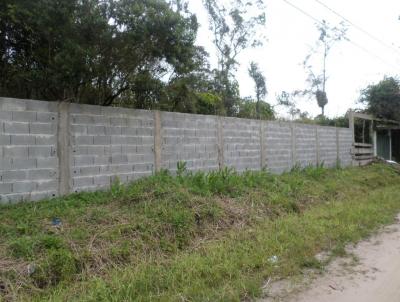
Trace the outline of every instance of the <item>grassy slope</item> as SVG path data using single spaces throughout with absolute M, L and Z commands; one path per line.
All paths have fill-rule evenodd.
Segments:
M 259 295 L 263 280 L 271 277 L 278 278 L 298 274 L 305 267 L 321 267 L 313 256 L 322 250 L 341 252 L 346 243 L 356 241 L 374 231 L 379 225 L 389 223 L 400 209 L 400 175 L 390 167 L 378 164 L 369 167 L 338 170 L 311 168 L 275 177 L 264 172 L 251 172 L 239 175 L 225 170 L 209 174 L 181 175 L 175 178 L 163 173 L 137 182 L 127 187 L 115 185 L 110 192 L 78 194 L 59 200 L 0 208 L 0 299 L 32 300 L 120 301 L 125 300 L 150 301 L 237 301 Z M 55 227 L 51 222 L 56 217 L 61 219 L 61 226 Z M 278 256 L 278 263 L 270 263 L 269 258 L 274 255 Z

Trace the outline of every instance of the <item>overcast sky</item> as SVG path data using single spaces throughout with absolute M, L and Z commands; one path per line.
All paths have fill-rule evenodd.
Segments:
M 329 102 L 325 109 L 326 114 L 331 117 L 342 115 L 350 108 L 360 107 L 356 103 L 361 89 L 382 79 L 384 75 L 396 76 L 400 71 L 400 0 L 319 0 L 382 42 L 375 40 L 350 24 L 347 35 L 351 42 L 344 41 L 334 45 L 328 58 L 327 65 L 328 76 L 327 91 Z M 315 22 L 282 0 L 265 0 L 267 21 L 264 30 L 267 40 L 261 48 L 246 50 L 239 56 L 240 67 L 236 75 L 240 85 L 240 92 L 243 97 L 253 95 L 253 83 L 247 72 L 249 62 L 253 60 L 259 64 L 267 79 L 268 94 L 267 101 L 272 104 L 276 104 L 276 95 L 282 91 L 291 91 L 305 88 L 307 75 L 302 65 L 304 58 L 318 38 Z M 189 0 L 190 10 L 197 15 L 200 25 L 197 44 L 204 46 L 211 56 L 210 61 L 215 64 L 215 51 L 212 43 L 213 37 L 208 28 L 208 18 L 200 0 Z M 343 20 L 313 0 L 287 0 L 319 20 L 326 20 L 331 24 L 336 25 Z M 321 112 L 315 101 L 300 102 L 299 106 L 302 111 L 307 111 L 314 116 Z M 284 115 L 283 111 L 279 110 L 280 115 Z

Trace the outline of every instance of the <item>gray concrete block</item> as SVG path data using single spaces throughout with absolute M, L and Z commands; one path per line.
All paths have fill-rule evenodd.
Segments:
M 87 167 L 82 167 L 81 166 L 79 175 L 82 176 L 92 176 L 99 175 L 100 171 L 100 167 L 98 166 L 89 166 Z
M 54 122 L 53 124 L 49 123 L 31 123 L 30 126 L 30 133 L 33 134 L 56 134 L 57 128 L 57 126 Z
M 112 144 L 121 145 L 128 144 L 128 138 L 125 136 L 111 136 L 110 139 L 110 143 Z
M 30 200 L 34 201 L 47 200 L 55 197 L 59 194 L 56 193 L 58 192 L 54 190 L 50 191 L 38 192 L 32 192 L 29 197 L 30 199 Z
M 80 125 L 78 125 L 72 124 L 74 125 L 70 125 L 71 133 L 75 134 L 76 135 L 86 135 L 88 134 L 87 127 L 89 126 L 78 124 Z
M 14 145 L 35 145 L 36 141 L 36 140 L 35 136 L 29 135 L 11 135 L 11 144 Z M 1 141 L 1 136 L 0 138 L 0 143 Z
M 32 170 L 29 170 L 28 173 L 28 177 L 31 179 L 35 180 L 39 180 L 54 179 L 56 176 L 57 178 L 57 171 L 53 169 L 36 169 Z
M 110 125 L 110 117 L 101 115 L 94 115 L 96 116 L 92 116 L 92 123 L 94 124 L 108 126 Z
M 29 123 L 13 122 L 6 122 L 8 121 L 4 122 L 4 133 L 9 134 L 29 134 Z
M 136 131 L 136 135 L 143 136 L 153 136 L 153 129 L 151 128 L 137 128 Z
M 0 122 L 3 121 L 12 121 L 12 111 L 0 111 Z M 2 125 L 2 123 L 0 123 L 1 127 Z M 2 126 L 1 128 L 3 128 Z
M 135 145 L 141 144 L 145 144 L 145 139 L 144 137 L 128 136 L 130 137 L 126 137 L 126 144 Z M 154 144 L 154 137 L 150 137 L 150 143 L 153 144 Z
M 28 175 L 26 170 L 6 170 L 1 172 L 2 180 L 2 181 L 7 182 L 11 181 L 26 180 Z
M 73 180 L 73 186 L 76 187 L 81 187 L 90 186 L 94 185 L 94 178 L 92 177 L 74 177 Z
M 116 174 L 131 172 L 133 171 L 133 167 L 132 165 L 124 164 L 114 164 L 110 166 L 110 172 Z
M 44 112 L 57 112 L 58 102 L 53 101 L 53 102 L 42 101 L 30 100 L 25 100 L 26 109 L 27 111 Z
M 5 194 L 13 193 L 12 192 L 12 183 L 6 183 L 2 182 L 4 183 L 0 183 L 0 195 Z
M 28 152 L 28 146 L 4 146 L 3 149 L 3 156 L 6 158 L 28 158 L 29 153 Z
M 94 156 L 94 160 L 93 164 L 96 165 L 107 165 L 111 163 L 111 157 L 109 156 L 96 156 L 95 158 Z
M 87 154 L 92 155 L 96 155 L 101 156 L 105 155 L 105 147 L 99 146 L 88 146 L 86 147 L 87 149 Z
M 18 159 L 14 158 L 12 160 L 12 168 L 13 170 L 24 169 L 32 169 L 37 167 L 37 163 L 36 159 L 16 158 Z
M 56 169 L 58 166 L 58 158 L 56 157 L 50 157 L 46 158 L 37 158 L 36 160 L 37 164 L 37 168 L 41 169 L 44 168 L 51 168 Z
M 96 145 L 107 145 L 111 144 L 111 136 L 101 135 L 96 135 L 95 137 L 94 135 L 94 140 L 93 144 Z
M 102 113 L 102 107 L 100 106 L 84 104 L 80 104 L 72 103 L 70 106 L 70 112 L 74 114 L 84 114 L 97 115 L 101 115 Z
M 19 99 L 9 98 L 2 98 L 1 96 L 0 101 L 0 109 L 3 111 L 23 111 L 27 110 L 27 102 L 31 102 L 28 100 Z
M 88 115 L 75 114 L 71 114 L 70 117 L 72 121 L 72 124 L 81 124 L 86 125 L 95 123 L 94 122 L 94 116 Z
M 10 145 L 11 143 L 11 136 L 9 135 L 0 135 L 0 145 Z
M 57 137 L 54 135 L 35 135 L 35 144 L 38 145 L 48 145 L 55 146 L 57 143 Z
M 111 117 L 110 120 L 110 125 L 113 126 L 127 126 L 127 118 L 119 117 Z
M 135 128 L 142 127 L 143 125 L 143 121 L 139 119 L 135 119 L 129 118 L 127 120 L 127 126 L 133 128 L 131 127 Z M 148 123 L 147 124 L 148 126 Z
M 35 190 L 37 184 L 31 181 L 26 181 L 24 182 L 14 182 L 12 188 L 13 193 L 30 193 Z
M 115 154 L 117 155 L 112 155 L 111 158 L 111 163 L 114 164 L 119 164 L 128 163 L 128 156 L 125 154 Z
M 12 114 L 12 120 L 18 122 L 35 122 L 37 119 L 37 114 L 36 112 L 28 111 L 13 111 Z
M 51 157 L 56 155 L 56 152 L 54 147 L 50 146 L 42 146 L 36 145 L 34 146 L 30 146 L 28 147 L 29 151 L 29 157 L 32 158 L 46 158 Z
M 105 128 L 107 127 L 100 125 L 88 125 L 87 128 L 87 133 L 90 135 L 105 135 Z
M 102 175 L 98 176 L 95 176 L 94 179 L 94 183 L 95 185 L 106 186 L 110 186 L 111 182 L 111 177 L 107 175 Z
M 57 123 L 57 119 L 58 117 L 57 113 L 53 112 L 37 112 L 36 120 L 41 123 Z
M 72 145 L 93 145 L 94 143 L 94 137 L 92 136 L 83 135 L 79 135 L 77 136 L 73 136 L 71 137 Z
M 124 127 L 118 126 L 105 126 L 105 134 L 108 135 L 121 135 L 122 133 L 122 128 Z
M 0 177 L 1 175 L 1 171 L 4 170 L 11 170 L 12 162 L 13 159 L 11 158 L 2 158 L 0 155 Z
M 80 156 L 74 156 L 74 165 L 78 167 L 79 166 L 88 166 L 94 164 L 94 159 L 99 157 L 95 157 L 90 155 L 82 155 Z

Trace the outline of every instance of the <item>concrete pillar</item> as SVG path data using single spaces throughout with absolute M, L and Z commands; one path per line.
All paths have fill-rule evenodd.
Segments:
M 223 131 L 223 117 L 219 116 L 217 118 L 217 143 L 218 155 L 218 159 L 219 169 L 222 169 L 224 166 L 224 150 Z
M 57 142 L 58 169 L 58 192 L 59 196 L 68 195 L 71 191 L 71 176 L 70 172 L 71 166 L 70 139 L 70 117 L 69 113 L 70 103 L 66 102 L 58 102 L 58 115 Z
M 391 129 L 388 130 L 389 138 L 389 147 L 390 145 L 389 152 L 389 160 L 392 160 L 392 133 Z
M 339 132 L 339 128 L 336 127 L 336 148 L 337 158 L 336 160 L 337 166 L 340 162 L 340 147 Z
M 316 147 L 316 161 L 317 165 L 320 165 L 320 142 L 318 129 L 318 125 L 316 125 L 315 127 L 315 131 Z
M 162 149 L 162 135 L 161 130 L 162 132 L 161 125 L 161 112 L 157 110 L 155 111 L 154 112 L 154 171 L 158 173 L 161 169 L 161 163 L 162 159 L 161 155 Z
M 262 171 L 265 167 L 266 169 L 266 155 L 265 136 L 265 130 L 266 122 L 260 120 L 260 168 Z
M 292 169 L 296 164 L 297 159 L 296 156 L 296 145 L 295 128 L 295 124 L 293 123 L 290 124 L 291 134 L 291 153 Z
M 355 142 L 355 136 L 354 129 L 355 131 L 354 122 L 354 111 L 350 110 L 348 115 L 349 117 L 349 127 L 351 131 L 352 135 L 352 144 L 356 143 Z

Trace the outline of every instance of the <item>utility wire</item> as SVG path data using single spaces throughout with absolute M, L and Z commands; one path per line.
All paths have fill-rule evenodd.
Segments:
M 354 46 L 362 50 L 371 56 L 379 60 L 392 68 L 397 69 L 395 70 L 399 69 L 397 68 L 392 64 L 379 56 L 371 52 L 367 49 L 359 44 L 354 42 L 348 38 L 345 38 L 346 42 L 347 41 Z M 326 25 L 315 17 L 310 14 L 287 0 L 281 0 L 284 1 L 284 2 L 314 21 L 323 26 L 325 26 Z
M 355 28 L 357 29 L 372 39 L 376 41 L 386 47 L 391 49 L 391 50 L 396 52 L 400 55 L 400 51 L 392 45 L 391 45 L 365 30 L 361 27 L 354 23 L 350 20 L 344 16 L 328 6 L 326 4 L 319 0 L 313 0 L 331 12 L 345 21 Z

